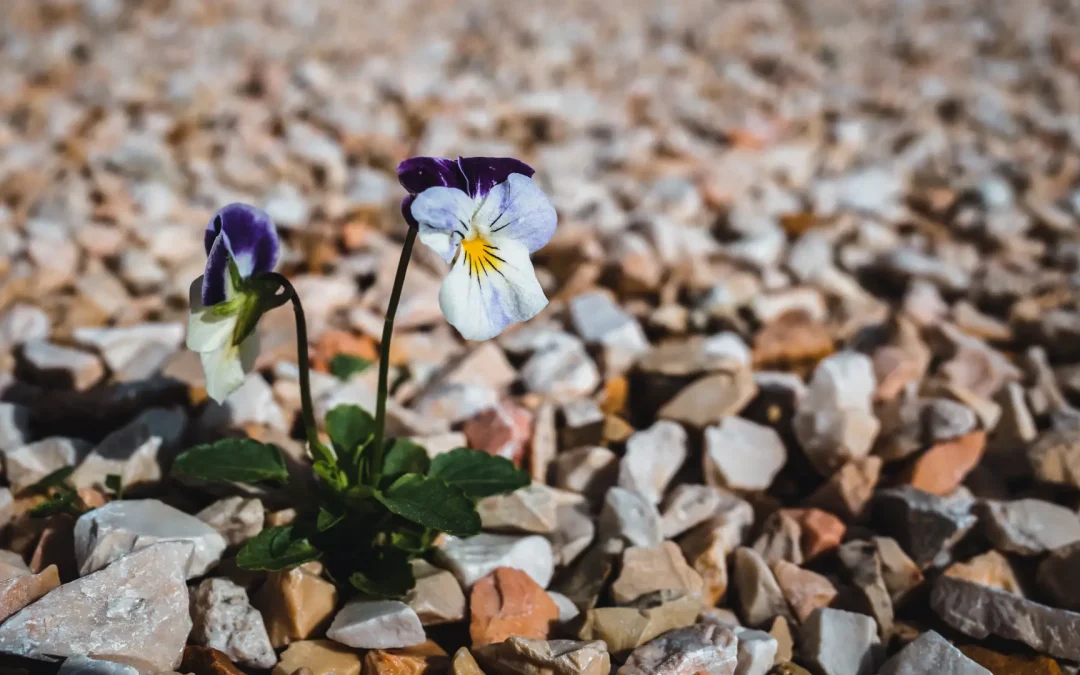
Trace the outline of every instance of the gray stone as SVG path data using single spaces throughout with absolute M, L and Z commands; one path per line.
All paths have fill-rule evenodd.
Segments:
M 656 545 L 663 540 L 660 517 L 652 501 L 637 492 L 619 487 L 613 487 L 607 492 L 598 523 L 598 529 L 601 539 L 620 538 L 630 545 L 646 547 Z
M 753 629 L 737 628 L 735 633 L 738 640 L 737 663 L 735 675 L 766 675 L 772 667 L 777 656 L 778 642 L 769 632 Z
M 221 404 L 211 401 L 204 410 L 198 421 L 200 426 L 206 429 L 238 428 L 250 424 L 267 426 L 278 431 L 287 432 L 288 428 L 284 412 L 275 400 L 273 389 L 259 373 L 251 373 L 244 380 L 243 384 L 231 394 L 226 402 Z
M 790 609 L 776 580 L 766 563 L 757 552 L 750 548 L 740 547 L 735 550 L 733 560 L 733 580 L 736 590 L 736 606 L 743 621 L 748 627 L 758 627 L 768 625 L 777 615 L 791 619 Z
M 838 549 L 838 557 L 850 575 L 851 581 L 860 594 L 861 603 L 870 615 L 877 621 L 880 636 L 884 639 L 891 634 L 894 618 L 894 612 L 891 595 L 885 579 L 882 560 L 874 541 L 854 540 L 842 544 Z
M 250 603 L 244 588 L 225 578 L 212 578 L 203 581 L 191 591 L 190 608 L 193 625 L 190 641 L 195 644 L 211 647 L 222 652 L 238 665 L 259 669 L 269 669 L 277 663 L 277 658 L 269 639 L 262 615 Z
M 596 365 L 580 343 L 563 342 L 537 352 L 522 366 L 521 373 L 522 380 L 529 391 L 563 400 L 570 400 L 590 395 L 601 384 L 601 377 Z
M 1022 499 L 1008 502 L 996 501 L 981 502 L 975 508 L 987 536 L 999 551 L 1031 556 L 1039 554 L 1080 541 L 1080 517 L 1074 511 L 1050 502 L 1036 499 Z
M 957 438 L 975 430 L 978 424 L 978 418 L 972 409 L 960 403 L 948 399 L 934 398 L 923 402 L 922 418 L 926 431 L 927 442 L 931 444 Z
M 565 624 L 580 615 L 580 611 L 571 599 L 559 592 L 548 590 L 548 595 L 558 608 L 559 612 L 558 623 Z
M 468 588 L 498 567 L 510 567 L 524 571 L 542 587 L 546 588 L 550 582 L 554 572 L 554 556 L 550 542 L 542 536 L 517 536 L 482 533 L 468 538 L 446 537 L 436 554 L 439 564 L 453 572 L 463 587 Z
M 13 491 L 17 493 L 31 486 L 46 476 L 62 468 L 75 465 L 86 452 L 86 444 L 81 440 L 58 437 L 50 437 L 34 443 L 3 452 L 4 463 L 8 481 Z
M 562 405 L 560 409 L 563 426 L 560 433 L 561 448 L 574 448 L 599 444 L 603 439 L 604 414 L 594 400 L 586 398 L 567 402 Z
M 94 349 L 100 353 L 108 366 L 114 372 L 124 370 L 142 350 L 152 345 L 162 345 L 175 352 L 184 341 L 185 329 L 184 323 L 147 323 L 130 326 L 93 328 L 87 327 L 77 328 L 73 334 L 75 341 L 82 346 Z
M 617 671 L 617 675 L 735 675 L 738 661 L 737 639 L 731 630 L 717 624 L 704 623 L 669 631 L 634 650 L 624 665 Z
M 779 561 L 785 561 L 798 565 L 802 564 L 803 560 L 801 541 L 802 535 L 802 530 L 800 525 L 794 517 L 781 511 L 777 511 L 770 515 L 763 524 L 759 535 L 752 548 L 770 565 L 774 564 Z
M 596 525 L 585 504 L 566 504 L 560 506 L 557 511 L 555 530 L 548 535 L 552 545 L 556 565 L 567 566 L 574 562 L 580 554 L 584 552 L 593 541 L 596 533 Z
M 686 483 L 677 486 L 670 491 L 662 506 L 661 513 L 662 536 L 667 539 L 676 537 L 705 521 L 720 511 L 727 501 L 740 500 L 732 494 L 714 486 Z
M 948 562 L 949 549 L 977 524 L 977 518 L 971 511 L 975 501 L 961 490 L 948 498 L 938 497 L 909 486 L 903 486 L 880 491 L 876 498 L 875 510 L 879 511 L 890 533 L 917 565 L 923 568 L 931 565 L 942 566 Z
M 787 452 L 782 440 L 775 430 L 755 423 L 740 417 L 729 417 L 716 426 L 705 429 L 705 446 L 703 456 L 703 470 L 708 484 L 735 490 L 758 491 L 767 489 L 775 476 L 786 463 Z
M 757 394 L 758 388 L 749 365 L 732 360 L 730 369 L 712 374 L 699 379 L 685 387 L 660 409 L 657 417 L 677 421 L 695 429 L 702 429 L 709 425 L 721 423 L 725 418 L 738 414 Z
M 426 635 L 417 614 L 405 603 L 394 600 L 355 600 L 346 604 L 335 616 L 331 625 L 327 631 L 327 637 L 350 647 L 370 649 L 385 649 L 398 648 L 420 644 L 426 640 Z
M 125 426 L 109 435 L 90 452 L 71 476 L 72 483 L 77 487 L 103 487 L 108 474 L 120 475 L 122 484 L 126 488 L 146 483 L 156 483 L 163 478 L 162 463 L 166 456 L 172 454 L 184 435 L 187 425 L 187 415 L 181 407 L 171 408 L 153 408 L 145 411 Z
M 869 616 L 828 608 L 821 608 L 813 612 L 800 631 L 801 649 L 804 657 L 818 668 L 823 675 L 872 675 L 875 671 L 875 659 L 874 648 L 878 641 L 875 623 Z
M 561 577 L 555 590 L 565 595 L 582 611 L 594 608 L 601 593 L 605 588 L 618 560 L 625 548 L 625 543 L 619 539 L 608 539 L 595 542 L 577 561 L 569 574 Z
M 968 658 L 958 649 L 934 631 L 926 631 L 883 665 L 878 675 L 923 675 L 927 673 L 947 673 L 951 675 L 992 675 L 989 671 Z
M 1080 613 L 1049 607 L 1000 590 L 943 574 L 937 579 L 931 597 L 931 607 L 950 626 L 979 640 L 991 635 L 1022 642 L 1039 652 L 1058 658 L 1071 659 L 1080 653 Z
M 177 669 L 192 625 L 189 613 L 189 601 L 184 572 L 190 557 L 190 543 L 170 542 L 148 547 L 119 559 L 109 567 L 64 585 L 23 609 L 0 625 L 0 651 L 33 657 L 97 654 L 118 658 L 138 668 L 153 672 Z
M 82 515 L 76 523 L 74 531 L 74 545 L 76 558 L 81 575 L 85 576 L 103 568 L 118 558 L 161 542 L 183 542 L 188 544 L 189 557 L 184 569 L 188 579 L 201 576 L 218 563 L 226 547 L 225 538 L 210 526 L 196 518 L 157 500 L 156 499 L 115 501 Z
M 895 539 L 888 537 L 873 537 L 872 540 L 881 563 L 882 577 L 894 605 L 898 604 L 904 600 L 912 590 L 921 585 L 924 579 L 923 575 L 920 569 L 903 550 Z
M 626 451 L 620 462 L 618 486 L 635 491 L 656 504 L 660 502 L 668 484 L 681 468 L 688 454 L 686 432 L 678 423 L 661 420 L 645 430 L 635 432 L 626 442 Z
M 639 356 L 649 350 L 649 343 L 638 321 L 627 313 L 604 291 L 591 291 L 574 296 L 570 303 L 570 316 L 576 332 L 589 344 L 601 345 L 605 371 L 609 377 L 626 371 Z
M 467 420 L 486 410 L 499 406 L 499 394 L 495 389 L 481 384 L 461 382 L 441 382 L 425 392 L 412 407 L 417 413 L 443 420 L 451 424 L 457 424 Z
M 239 546 L 262 531 L 265 519 L 265 508 L 258 498 L 246 498 L 238 495 L 221 499 L 211 504 L 196 514 L 195 517 L 209 525 L 224 537 L 229 546 Z
M 48 315 L 41 309 L 32 305 L 19 303 L 12 306 L 0 316 L 0 347 L 10 350 L 26 342 L 37 340 L 45 340 L 49 337 L 50 329 L 50 321 Z

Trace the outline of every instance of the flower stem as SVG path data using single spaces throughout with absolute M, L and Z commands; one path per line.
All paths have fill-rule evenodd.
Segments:
M 369 473 L 372 485 L 376 485 L 382 469 L 385 428 L 386 401 L 388 394 L 388 382 L 391 341 L 394 321 L 401 294 L 417 231 L 416 227 L 410 227 L 405 238 L 385 318 L 380 350 L 378 390 L 377 395 L 374 438 L 371 448 L 371 461 Z
M 336 455 L 319 440 L 317 431 L 311 394 L 307 331 L 305 315 L 300 299 L 294 288 L 285 276 L 276 273 L 266 275 L 281 284 L 293 306 L 296 326 L 299 381 L 304 426 L 310 449 L 315 460 L 336 464 Z

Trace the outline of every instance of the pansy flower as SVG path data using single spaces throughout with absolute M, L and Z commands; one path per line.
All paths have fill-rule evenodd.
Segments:
M 256 322 L 266 307 L 253 280 L 256 276 L 273 270 L 279 254 L 279 241 L 274 224 L 266 212 L 248 205 L 236 203 L 224 207 L 215 214 L 206 229 L 204 241 L 208 258 L 204 274 L 193 282 L 190 289 L 190 311 L 186 344 L 188 348 L 199 353 L 206 378 L 207 394 L 219 403 L 241 385 L 246 374 L 251 371 L 258 353 L 258 337 L 254 330 Z
M 516 159 L 479 157 L 452 159 L 418 157 L 403 161 L 397 169 L 400 182 L 410 194 L 401 205 L 406 220 L 418 229 L 418 238 L 453 266 L 440 287 L 439 302 L 446 319 L 468 340 L 485 340 L 496 336 L 512 323 L 529 320 L 548 304 L 529 256 L 547 244 L 554 234 L 557 219 L 554 207 L 531 177 L 534 169 Z

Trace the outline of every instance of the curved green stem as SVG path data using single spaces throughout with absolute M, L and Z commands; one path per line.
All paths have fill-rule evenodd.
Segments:
M 319 440 L 317 431 L 311 394 L 307 331 L 305 315 L 299 297 L 294 288 L 285 276 L 277 273 L 270 273 L 265 276 L 275 279 L 285 290 L 286 296 L 293 306 L 297 336 L 298 367 L 303 419 L 306 435 L 315 461 L 325 461 L 331 464 L 336 464 L 336 458 L 333 452 Z
M 372 485 L 377 485 L 382 469 L 385 428 L 386 401 L 388 394 L 388 382 L 391 341 L 394 321 L 401 294 L 417 230 L 410 226 L 404 242 L 385 318 L 380 349 L 378 390 L 377 395 L 374 438 L 371 448 L 371 461 L 369 473 Z

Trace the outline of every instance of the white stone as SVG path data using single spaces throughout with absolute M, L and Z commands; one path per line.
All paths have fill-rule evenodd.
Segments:
M 225 538 L 229 546 L 239 546 L 263 530 L 266 509 L 258 498 L 245 498 L 241 496 L 231 496 L 216 501 L 194 515 L 212 527 Z
M 82 655 L 77 655 L 67 658 L 57 672 L 57 675 L 140 675 L 139 670 L 132 666 L 110 661 L 95 659 Z
M 556 564 L 562 566 L 568 566 L 580 555 L 585 551 L 595 538 L 596 525 L 585 504 L 569 504 L 560 506 L 557 512 L 556 529 L 548 535 L 552 545 Z
M 580 493 L 592 499 L 601 497 L 616 482 L 619 470 L 619 460 L 616 454 L 608 448 L 597 446 L 587 446 L 558 454 L 554 461 L 555 485 L 560 488 Z
M 468 588 L 498 567 L 510 567 L 524 571 L 542 587 L 546 588 L 550 582 L 554 572 L 554 558 L 551 544 L 546 538 L 536 535 L 520 537 L 516 536 L 483 533 L 465 539 L 448 536 L 436 553 L 439 563 L 455 574 L 462 586 Z
M 50 322 L 47 314 L 41 309 L 35 306 L 21 303 L 9 308 L 0 319 L 0 347 L 9 350 L 25 342 L 36 340 L 44 340 L 48 338 L 50 331 Z
M 605 291 L 592 291 L 576 295 L 570 302 L 571 319 L 577 332 L 587 343 L 602 345 L 606 371 L 609 376 L 623 372 L 631 366 L 637 356 L 647 351 L 650 345 L 638 321 L 626 312 Z
M 766 675 L 773 666 L 779 642 L 767 632 L 761 630 L 742 628 L 737 628 L 735 632 L 738 642 L 738 663 L 734 675 Z
M 74 466 L 86 451 L 86 444 L 81 440 L 58 437 L 51 437 L 3 453 L 5 467 L 8 481 L 13 491 L 17 493 L 30 486 L 51 473 L 67 466 Z
M 571 621 L 580 614 L 580 610 L 571 599 L 561 593 L 554 591 L 547 591 L 548 595 L 556 605 L 559 611 L 559 615 L 558 619 L 559 623 L 565 623 Z
M 239 427 L 250 424 L 267 426 L 278 431 L 287 432 L 288 427 L 284 413 L 274 398 L 273 389 L 259 373 L 251 373 L 245 379 L 242 385 L 230 395 L 225 403 L 221 404 L 213 402 L 209 403 L 199 420 L 200 425 L 208 429 Z
M 733 495 L 713 486 L 697 484 L 680 484 L 669 493 L 661 510 L 662 535 L 667 539 L 674 538 L 708 519 L 719 512 L 722 503 L 727 499 L 736 499 Z
M 224 653 L 234 662 L 240 665 L 258 669 L 268 669 L 276 664 L 277 658 L 271 643 L 261 614 L 250 603 L 244 588 L 225 578 L 214 578 L 205 580 L 191 590 L 190 605 L 193 627 L 189 640 L 194 644 L 211 647 Z
M 63 585 L 17 613 L 0 625 L 0 651 L 32 657 L 98 654 L 120 659 L 146 672 L 170 671 L 178 667 L 192 625 L 189 613 L 189 601 L 184 572 L 190 556 L 190 543 L 161 543 L 121 558 L 105 569 Z
M 718 425 L 705 428 L 705 448 L 703 454 L 703 470 L 708 484 L 736 490 L 754 491 L 767 489 L 787 460 L 787 451 L 777 431 L 740 417 L 727 417 Z
M 681 468 L 687 456 L 687 435 L 681 424 L 661 419 L 645 430 L 635 432 L 626 442 L 626 451 L 620 462 L 618 484 L 622 487 L 637 491 L 655 504 L 660 502 L 668 484 Z
M 558 399 L 567 400 L 590 395 L 601 384 L 601 377 L 596 365 L 580 343 L 571 342 L 557 345 L 537 352 L 522 366 L 521 375 L 527 389 L 532 392 L 551 396 Z
M 403 602 L 392 600 L 355 600 L 346 604 L 337 614 L 327 632 L 327 637 L 350 647 L 370 649 L 386 649 L 406 647 L 423 643 L 427 638 L 416 612 Z
M 598 529 L 602 539 L 613 537 L 620 538 L 632 546 L 649 547 L 658 544 L 663 540 L 660 516 L 654 504 L 639 493 L 619 487 L 613 487 L 607 492 L 598 524 Z
M 219 561 L 226 547 L 226 539 L 211 527 L 193 516 L 153 499 L 115 501 L 82 515 L 76 523 L 74 531 L 74 547 L 80 575 L 84 576 L 101 569 L 118 558 L 160 542 L 181 541 L 191 545 L 185 572 L 188 579 L 203 575 Z
M 820 608 L 815 610 L 801 628 L 800 637 L 801 649 L 807 660 L 814 664 L 823 675 L 871 675 L 874 671 L 874 646 L 878 643 L 877 626 L 873 618 L 866 615 L 829 608 Z
M 182 437 L 187 425 L 187 416 L 181 407 L 170 409 L 158 408 L 146 410 L 130 423 L 106 437 L 85 457 L 71 477 L 72 483 L 78 488 L 103 486 L 108 475 L 113 474 L 119 475 L 124 489 L 142 483 L 154 483 L 162 479 L 161 456 L 163 448 L 173 449 Z
M 79 390 L 88 389 L 99 381 L 104 374 L 104 368 L 101 362 L 95 355 L 82 351 L 53 344 L 44 340 L 34 340 L 24 344 L 21 354 L 23 358 L 32 368 L 35 381 L 67 385 Z
M 74 330 L 73 337 L 77 344 L 95 349 L 100 353 L 112 371 L 120 371 L 137 356 L 139 352 L 150 345 L 162 345 L 177 350 L 183 342 L 185 333 L 185 324 L 177 323 L 145 323 L 131 326 L 117 327 L 79 327 Z

